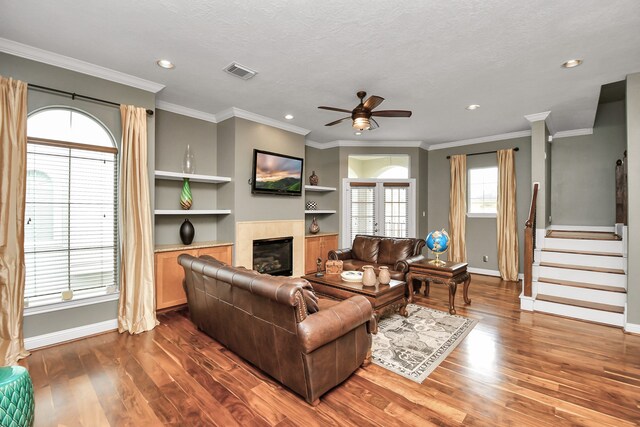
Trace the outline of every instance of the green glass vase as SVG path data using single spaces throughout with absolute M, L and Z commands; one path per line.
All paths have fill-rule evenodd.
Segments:
M 189 179 L 184 177 L 184 181 L 180 197 L 180 204 L 183 210 L 188 210 L 191 208 L 192 204 L 192 196 L 190 188 Z

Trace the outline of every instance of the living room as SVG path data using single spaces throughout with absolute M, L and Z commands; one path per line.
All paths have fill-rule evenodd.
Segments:
M 447 6 L 372 3 L 361 16 L 355 4 L 290 6 L 267 4 L 181 6 L 175 3 L 116 6 L 97 2 L 67 6 L 6 3 L 0 22 L 0 76 L 28 83 L 25 124 L 30 141 L 59 138 L 34 131 L 37 115 L 63 109 L 70 121 L 91 118 L 117 149 L 118 162 L 124 161 L 122 112 L 105 101 L 147 109 L 145 175 L 149 234 L 125 239 L 116 225 L 106 252 L 116 273 L 94 291 L 65 281 L 66 289 L 53 296 L 27 289 L 16 334 L 2 332 L 3 349 L 18 335 L 25 348 L 7 364 L 26 366 L 33 382 L 36 425 L 114 425 L 137 424 L 224 425 L 243 424 L 278 425 L 321 424 L 356 425 L 637 425 L 640 375 L 640 291 L 637 266 L 626 262 L 638 255 L 638 169 L 640 77 L 637 3 L 629 1 L 613 7 L 594 2 L 560 6 L 537 1 L 517 11 L 506 3 Z M 419 383 L 374 363 L 360 368 L 310 405 L 285 382 L 195 326 L 186 310 L 179 254 L 211 255 L 233 266 L 255 267 L 252 241 L 292 236 L 290 276 L 299 277 L 323 269 L 331 251 L 352 247 L 354 234 L 374 234 L 373 229 L 354 227 L 353 187 L 388 182 L 407 186 L 405 237 L 424 241 L 430 232 L 446 229 L 453 241 L 464 235 L 470 304 L 441 284 L 408 281 L 422 289 L 402 294 L 414 306 L 455 314 L 475 323 Z M 513 150 L 517 240 L 515 281 L 503 280 L 496 213 L 486 215 L 464 212 L 466 232 L 453 234 L 450 223 L 450 156 L 466 155 L 466 171 L 499 168 L 496 150 Z M 150 241 L 149 331 L 117 333 L 123 299 L 120 245 L 128 241 L 132 250 Z M 302 188 L 296 197 L 251 192 L 256 172 L 256 150 L 302 160 Z M 350 120 L 331 126 L 324 125 L 350 115 L 360 90 L 386 98 L 378 110 L 412 110 L 411 117 L 372 116 L 380 128 L 360 131 Z M 576 262 L 545 258 L 569 249 L 553 247 L 553 232 L 582 232 L 616 236 L 592 249 L 587 238 L 571 251 Z M 547 264 L 577 264 L 586 252 L 611 244 L 622 248 L 614 266 L 594 257 L 567 279 Z M 546 280 L 582 282 L 585 267 L 605 276 L 581 292 L 585 300 L 557 291 Z M 616 160 L 627 166 L 627 222 L 616 217 Z M 113 225 L 123 213 L 119 198 L 126 170 L 121 162 L 111 172 Z M 498 24 L 482 37 L 450 35 L 447 22 L 481 32 L 494 19 Z M 538 183 L 537 226 L 529 229 L 536 242 L 528 246 L 526 224 L 530 216 L 534 183 Z M 357 169 L 356 162 L 399 162 L 394 177 L 381 178 L 384 167 Z M 258 73 L 246 81 L 221 70 L 235 60 Z M 58 263 L 35 263 L 27 258 L 27 283 L 39 271 L 58 273 Z M 195 235 L 187 246 L 180 237 L 187 218 Z M 189 210 L 179 206 L 188 173 Z M 155 63 L 170 58 L 176 67 L 166 70 Z M 23 215 L 25 239 L 29 235 L 30 215 Z M 561 67 L 572 58 L 584 61 L 576 67 Z M 15 282 L 2 276 L 3 294 Z M 2 158 L 3 183 L 11 163 Z M 136 41 L 119 47 L 128 31 Z M 419 255 L 433 258 L 435 253 L 420 246 Z M 412 319 L 386 313 L 379 319 Z M 321 110 L 318 106 L 333 106 L 348 112 Z M 147 13 L 166 26 L 146 22 Z M 252 33 L 251 41 L 234 33 Z M 561 28 L 566 20 L 578 28 Z M 534 262 L 526 262 L 530 246 Z M 457 57 L 446 63 L 444 53 Z M 411 30 L 416 36 L 401 40 Z

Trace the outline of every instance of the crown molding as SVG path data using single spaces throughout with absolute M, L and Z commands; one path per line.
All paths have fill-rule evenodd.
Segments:
M 218 117 L 214 114 L 206 113 L 201 111 L 178 105 L 159 100 L 156 100 L 156 108 L 161 110 L 166 111 L 185 116 L 191 117 L 197 119 L 214 123 L 218 123 Z
M 544 111 L 546 112 L 542 112 L 523 116 L 528 120 L 531 123 L 547 119 L 551 113 L 551 111 Z
M 230 109 L 217 113 L 216 118 L 218 122 L 225 120 L 232 117 L 240 118 L 278 128 L 287 131 L 305 136 L 311 132 L 311 130 L 300 127 L 264 116 L 244 110 L 232 106 Z
M 368 140 L 364 141 L 358 140 L 336 140 L 325 143 L 321 143 L 314 141 L 306 140 L 305 145 L 318 149 L 327 149 L 339 147 L 384 147 L 407 148 L 424 148 L 424 141 L 374 141 Z
M 4 52 L 13 55 L 58 67 L 104 79 L 135 88 L 154 93 L 161 91 L 166 86 L 161 84 L 110 69 L 73 58 L 44 50 L 3 38 L 0 38 L 0 52 Z
M 531 130 L 526 130 L 524 131 L 520 131 L 501 134 L 482 137 L 464 140 L 448 142 L 444 143 L 436 144 L 428 146 L 427 150 L 431 151 L 455 147 L 478 144 L 482 143 L 518 138 L 531 136 Z
M 554 139 L 578 136 L 589 135 L 593 134 L 593 128 L 581 128 L 583 129 L 578 129 L 562 131 L 556 132 L 553 136 Z

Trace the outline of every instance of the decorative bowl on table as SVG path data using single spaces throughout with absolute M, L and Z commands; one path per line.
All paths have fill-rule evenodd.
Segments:
M 345 281 L 352 282 L 362 282 L 363 272 L 359 271 L 343 271 L 341 274 L 341 278 Z

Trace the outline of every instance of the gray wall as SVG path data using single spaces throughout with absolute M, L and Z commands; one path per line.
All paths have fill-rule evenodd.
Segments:
M 638 261 L 640 257 L 640 72 L 627 76 L 626 105 L 628 168 L 628 277 L 627 321 L 636 325 L 640 325 L 640 265 Z
M 182 172 L 182 162 L 187 143 L 195 157 L 196 174 L 217 175 L 217 124 L 161 110 L 156 110 L 156 154 L 155 159 L 156 169 L 161 171 Z M 180 244 L 179 228 L 185 218 L 189 218 L 197 232 L 194 241 L 207 241 L 216 240 L 217 216 L 203 215 L 189 215 L 186 210 L 184 216 L 164 215 L 156 216 L 155 233 L 155 244 Z M 179 200 L 183 181 L 155 180 L 156 209 L 180 209 Z M 193 199 L 192 209 L 217 209 L 217 189 L 228 184 L 215 184 L 190 182 Z
M 323 149 L 318 149 L 307 146 L 305 150 L 305 183 L 308 183 L 308 178 L 314 170 L 319 178 L 319 186 L 334 187 L 338 190 L 331 192 L 305 192 L 305 201 L 314 200 L 318 205 L 318 209 L 332 209 L 336 210 L 336 214 L 322 214 L 316 216 L 321 232 L 339 232 L 339 222 L 340 212 L 338 211 L 340 190 L 339 161 L 339 148 Z M 305 215 L 306 230 L 312 221 L 313 215 Z
M 0 74 L 27 82 L 126 104 L 130 104 L 151 109 L 155 109 L 155 94 L 120 84 L 3 53 L 0 53 Z M 117 318 L 117 301 L 108 302 L 24 317 L 24 334 L 26 338 Z M 46 106 L 59 105 L 77 108 L 92 114 L 106 125 L 113 135 L 119 146 L 121 138 L 121 122 L 119 108 L 80 100 L 74 100 L 58 95 L 29 90 L 28 99 L 28 108 L 30 112 Z M 150 185 L 153 189 L 153 175 L 155 159 L 155 129 L 154 116 L 149 116 L 148 121 L 148 166 L 150 173 Z M 153 190 L 151 194 L 153 210 Z
M 231 118 L 218 124 L 217 133 L 218 156 L 217 161 L 218 173 L 223 176 L 232 176 L 232 182 L 219 187 L 217 194 L 219 208 L 232 209 L 232 214 L 223 216 L 218 219 L 217 234 L 218 240 L 231 242 L 235 242 L 235 223 L 241 221 L 298 220 L 304 217 L 304 197 L 290 197 L 270 195 L 251 195 L 251 187 L 248 182 L 252 174 L 253 148 L 304 158 L 305 154 L 304 136 L 269 126 L 238 118 Z M 306 165 L 302 176 L 308 175 Z
M 552 195 L 551 206 L 554 224 L 565 225 L 612 226 L 615 222 L 615 164 L 617 159 L 621 159 L 626 148 L 625 101 L 618 101 L 599 105 L 592 135 L 588 135 L 555 139 L 552 144 L 553 159 L 551 168 L 552 174 Z
M 476 145 L 429 151 L 428 160 L 428 229 L 449 229 L 448 217 L 449 211 L 450 173 L 449 161 L 445 158 L 450 155 L 467 154 L 518 147 L 520 149 L 516 154 L 517 215 L 520 255 L 520 271 L 522 271 L 523 255 L 523 232 L 531 197 L 531 141 L 529 137 L 484 143 Z M 466 225 L 466 241 L 469 267 L 498 270 L 497 255 L 497 233 L 496 218 L 467 218 Z M 467 168 L 476 167 L 497 166 L 497 157 L 495 153 L 467 157 Z M 484 254 L 489 256 L 489 262 L 481 261 Z

